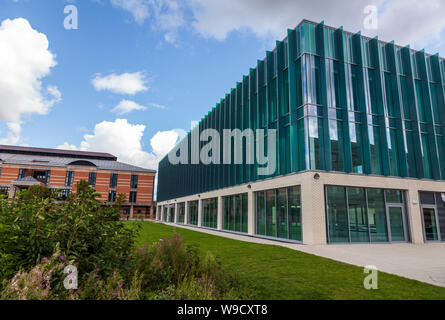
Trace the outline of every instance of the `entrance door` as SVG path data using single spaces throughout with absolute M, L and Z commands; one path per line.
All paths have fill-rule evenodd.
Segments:
M 407 241 L 406 237 L 405 222 L 405 216 L 404 209 L 403 205 L 395 205 L 389 204 L 387 206 L 389 233 L 390 237 L 390 241 L 395 242 L 400 242 Z
M 440 241 L 440 235 L 437 231 L 437 211 L 435 206 L 422 205 L 422 210 L 423 218 L 425 233 L 425 240 L 428 241 Z

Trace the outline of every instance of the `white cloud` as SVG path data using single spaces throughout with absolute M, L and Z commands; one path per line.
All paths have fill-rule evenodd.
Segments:
M 111 111 L 120 115 L 126 114 L 137 110 L 144 110 L 148 109 L 144 106 L 140 105 L 133 101 L 129 100 L 122 100 L 118 105 L 111 110 Z
M 166 109 L 166 106 L 165 106 L 161 104 L 153 103 L 149 103 L 149 106 L 159 109 Z
M 334 1 L 318 0 L 307 1 L 285 0 L 224 0 L 188 0 L 194 18 L 193 27 L 197 32 L 205 37 L 224 41 L 231 32 L 253 32 L 258 38 L 281 39 L 286 36 L 287 28 L 294 28 L 303 18 L 319 22 L 324 20 L 326 24 L 335 27 L 344 26 L 345 30 L 356 32 L 361 30 L 363 34 L 371 36 L 377 35 L 383 40 L 390 41 L 394 40 L 398 44 L 405 45 L 410 43 L 419 46 L 435 45 L 445 27 L 445 20 L 442 15 L 445 10 L 445 1 L 439 0 L 418 1 L 414 0 L 338 0 Z M 364 29 L 364 22 L 366 15 L 363 10 L 369 5 L 374 5 L 378 7 L 379 13 L 379 27 L 376 31 Z
M 9 132 L 6 137 L 1 139 L 1 143 L 15 144 L 19 143 L 22 120 L 22 116 L 34 114 L 44 115 L 48 113 L 54 104 L 61 100 L 61 94 L 55 86 L 44 87 L 41 80 L 50 74 L 50 69 L 56 65 L 55 56 L 49 49 L 49 43 L 46 35 L 35 30 L 26 19 L 18 18 L 13 20 L 7 19 L 2 22 L 0 28 L 0 121 L 7 121 Z
M 150 169 L 157 169 L 158 163 L 175 145 L 186 133 L 184 130 L 180 129 L 158 132 L 151 138 L 150 143 L 152 150 L 150 153 L 142 149 L 142 140 L 146 126 L 142 125 L 134 125 L 130 123 L 125 119 L 116 119 L 114 122 L 104 121 L 95 126 L 93 134 L 85 136 L 79 147 L 77 147 L 66 142 L 57 148 L 62 149 L 103 152 L 107 152 L 117 156 L 119 161 Z
M 304 18 L 318 22 L 323 20 L 328 24 L 335 26 L 343 26 L 353 32 L 363 28 L 364 8 L 368 5 L 379 5 L 383 0 L 338 0 L 334 1 L 318 0 L 307 1 L 279 0 L 272 1 L 268 0 L 228 0 L 224 1 L 214 0 L 189 0 L 194 17 L 193 27 L 204 36 L 224 40 L 232 31 L 247 31 L 252 32 L 260 38 L 271 37 L 278 39 L 284 38 L 287 32 L 287 28 L 293 28 Z
M 185 26 L 186 23 L 183 4 L 180 1 L 172 0 L 110 0 L 112 5 L 125 10 L 131 13 L 138 24 L 143 24 L 145 20 L 149 19 L 152 28 L 164 32 L 164 40 L 169 43 L 175 44 L 177 39 L 176 34 L 178 29 Z
M 444 17 L 445 7 L 445 1 L 441 0 L 415 1 L 417 0 L 391 0 L 381 7 L 379 22 L 379 29 L 376 31 L 380 38 L 387 41 L 395 40 L 396 44 L 404 45 L 411 44 L 416 45 L 419 49 L 425 46 L 432 44 L 440 40 L 441 33 L 445 28 L 445 21 Z
M 141 0 L 110 0 L 110 1 L 113 6 L 118 7 L 130 12 L 133 16 L 136 22 L 140 24 L 141 24 L 150 16 L 149 11 L 149 1 Z
M 107 90 L 115 93 L 133 95 L 140 92 L 148 90 L 147 84 L 148 80 L 143 72 L 136 72 L 134 73 L 125 73 L 118 75 L 113 73 L 107 76 L 101 76 L 101 74 L 96 74 L 92 81 L 93 85 L 97 91 Z

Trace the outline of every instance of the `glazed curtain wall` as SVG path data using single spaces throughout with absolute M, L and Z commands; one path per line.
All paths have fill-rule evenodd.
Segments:
M 198 201 L 192 201 L 188 202 L 188 224 L 196 226 L 198 225 Z
M 223 229 L 227 231 L 231 231 L 243 233 L 248 233 L 248 197 L 247 193 L 238 195 L 228 196 L 223 198 L 224 210 L 223 225 Z
M 400 190 L 367 189 L 363 188 L 328 186 L 326 188 L 328 236 L 329 243 L 364 243 L 399 242 L 408 240 L 408 231 L 405 207 L 404 192 Z
M 255 193 L 256 203 L 256 209 L 255 213 L 256 223 L 256 235 L 296 241 L 302 241 L 301 209 L 300 190 L 300 186 L 297 187 L 286 188 L 257 192 Z
M 194 129 L 198 134 L 207 128 L 215 128 L 220 132 L 224 129 L 277 129 L 277 169 L 274 176 L 308 170 L 322 170 L 339 172 L 445 180 L 445 61 L 436 55 L 431 56 L 389 43 L 385 43 L 333 28 L 305 22 L 293 30 L 289 30 L 286 40 L 277 43 L 276 48 L 261 61 L 206 115 Z M 218 165 L 190 164 L 172 165 L 166 156 L 159 165 L 158 201 L 162 201 L 234 186 L 267 178 L 257 174 L 258 165 Z M 191 132 L 187 136 L 189 156 L 191 155 Z M 247 156 L 244 151 L 243 164 Z M 201 147 L 207 143 L 201 142 Z
M 185 204 L 184 202 L 182 203 L 178 203 L 177 206 L 177 223 L 182 224 L 184 224 L 185 218 Z
M 210 199 L 202 200 L 203 211 L 202 218 L 202 227 L 210 228 L 215 229 L 217 228 L 218 206 L 218 200 L 217 198 L 214 198 Z

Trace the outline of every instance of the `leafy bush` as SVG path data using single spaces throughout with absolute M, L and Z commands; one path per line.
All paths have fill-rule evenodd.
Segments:
M 137 229 L 127 227 L 120 220 L 119 202 L 112 206 L 105 206 L 95 197 L 100 196 L 86 183 L 81 181 L 78 185 L 78 192 L 71 195 L 67 201 L 61 204 L 57 203 L 50 197 L 40 197 L 35 194 L 31 196 L 27 195 L 24 200 L 23 194 L 19 194 L 15 200 L 5 199 L 0 199 L 0 282 L 8 280 L 20 270 L 28 270 L 40 262 L 41 258 L 52 256 L 54 252 L 59 251 L 66 257 L 71 264 L 77 265 L 80 276 L 85 275 L 99 267 L 103 276 L 108 276 L 116 270 L 124 271 L 127 266 L 125 262 L 133 252 L 134 243 Z
M 209 254 L 202 259 L 196 246 L 185 246 L 182 236 L 176 233 L 171 237 L 150 245 L 143 246 L 135 250 L 134 244 L 139 224 L 127 225 L 120 221 L 120 207 L 124 197 L 119 197 L 115 205 L 107 206 L 95 198 L 99 195 L 85 181 L 77 184 L 77 193 L 71 195 L 66 203 L 59 203 L 42 188 L 33 189 L 26 193 L 21 193 L 13 200 L 0 197 L 0 283 L 0 298 L 5 299 L 49 299 L 114 300 L 145 299 L 237 299 L 250 297 L 250 291 L 245 283 L 223 268 L 215 258 Z M 76 265 L 78 272 L 78 289 L 66 290 L 63 284 L 65 277 L 64 268 L 67 264 Z
M 141 276 L 142 291 L 146 293 L 145 299 L 173 299 L 177 300 L 192 299 L 244 299 L 250 296 L 251 292 L 247 284 L 227 270 L 223 268 L 213 255 L 207 254 L 204 259 L 200 259 L 198 248 L 194 246 L 185 246 L 182 236 L 175 232 L 171 238 L 163 239 L 149 246 L 146 245 L 136 250 L 134 261 L 135 269 Z

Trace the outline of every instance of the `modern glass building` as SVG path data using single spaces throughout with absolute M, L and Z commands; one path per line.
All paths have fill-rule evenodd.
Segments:
M 335 243 L 364 243 L 445 241 L 445 60 L 440 57 L 372 38 L 304 20 L 282 41 L 278 41 L 275 49 L 267 54 L 200 122 L 178 146 L 184 146 L 190 158 L 187 163 L 173 164 L 167 156 L 159 163 L 158 206 L 173 206 L 184 210 L 184 222 L 189 225 L 188 201 L 197 201 L 198 213 L 194 220 L 197 226 L 264 237 L 310 244 Z M 276 170 L 268 176 L 258 176 L 259 163 L 251 162 L 247 139 L 242 139 L 242 163 L 238 165 L 232 148 L 230 165 L 225 162 L 223 151 L 214 156 L 211 164 L 194 161 L 193 137 L 199 137 L 207 129 L 214 129 L 222 133 L 224 129 L 254 130 L 255 142 L 263 137 L 257 135 L 257 129 L 276 130 Z M 209 142 L 198 140 L 199 150 Z M 223 139 L 218 142 L 223 150 Z M 178 154 L 177 148 L 170 153 Z

